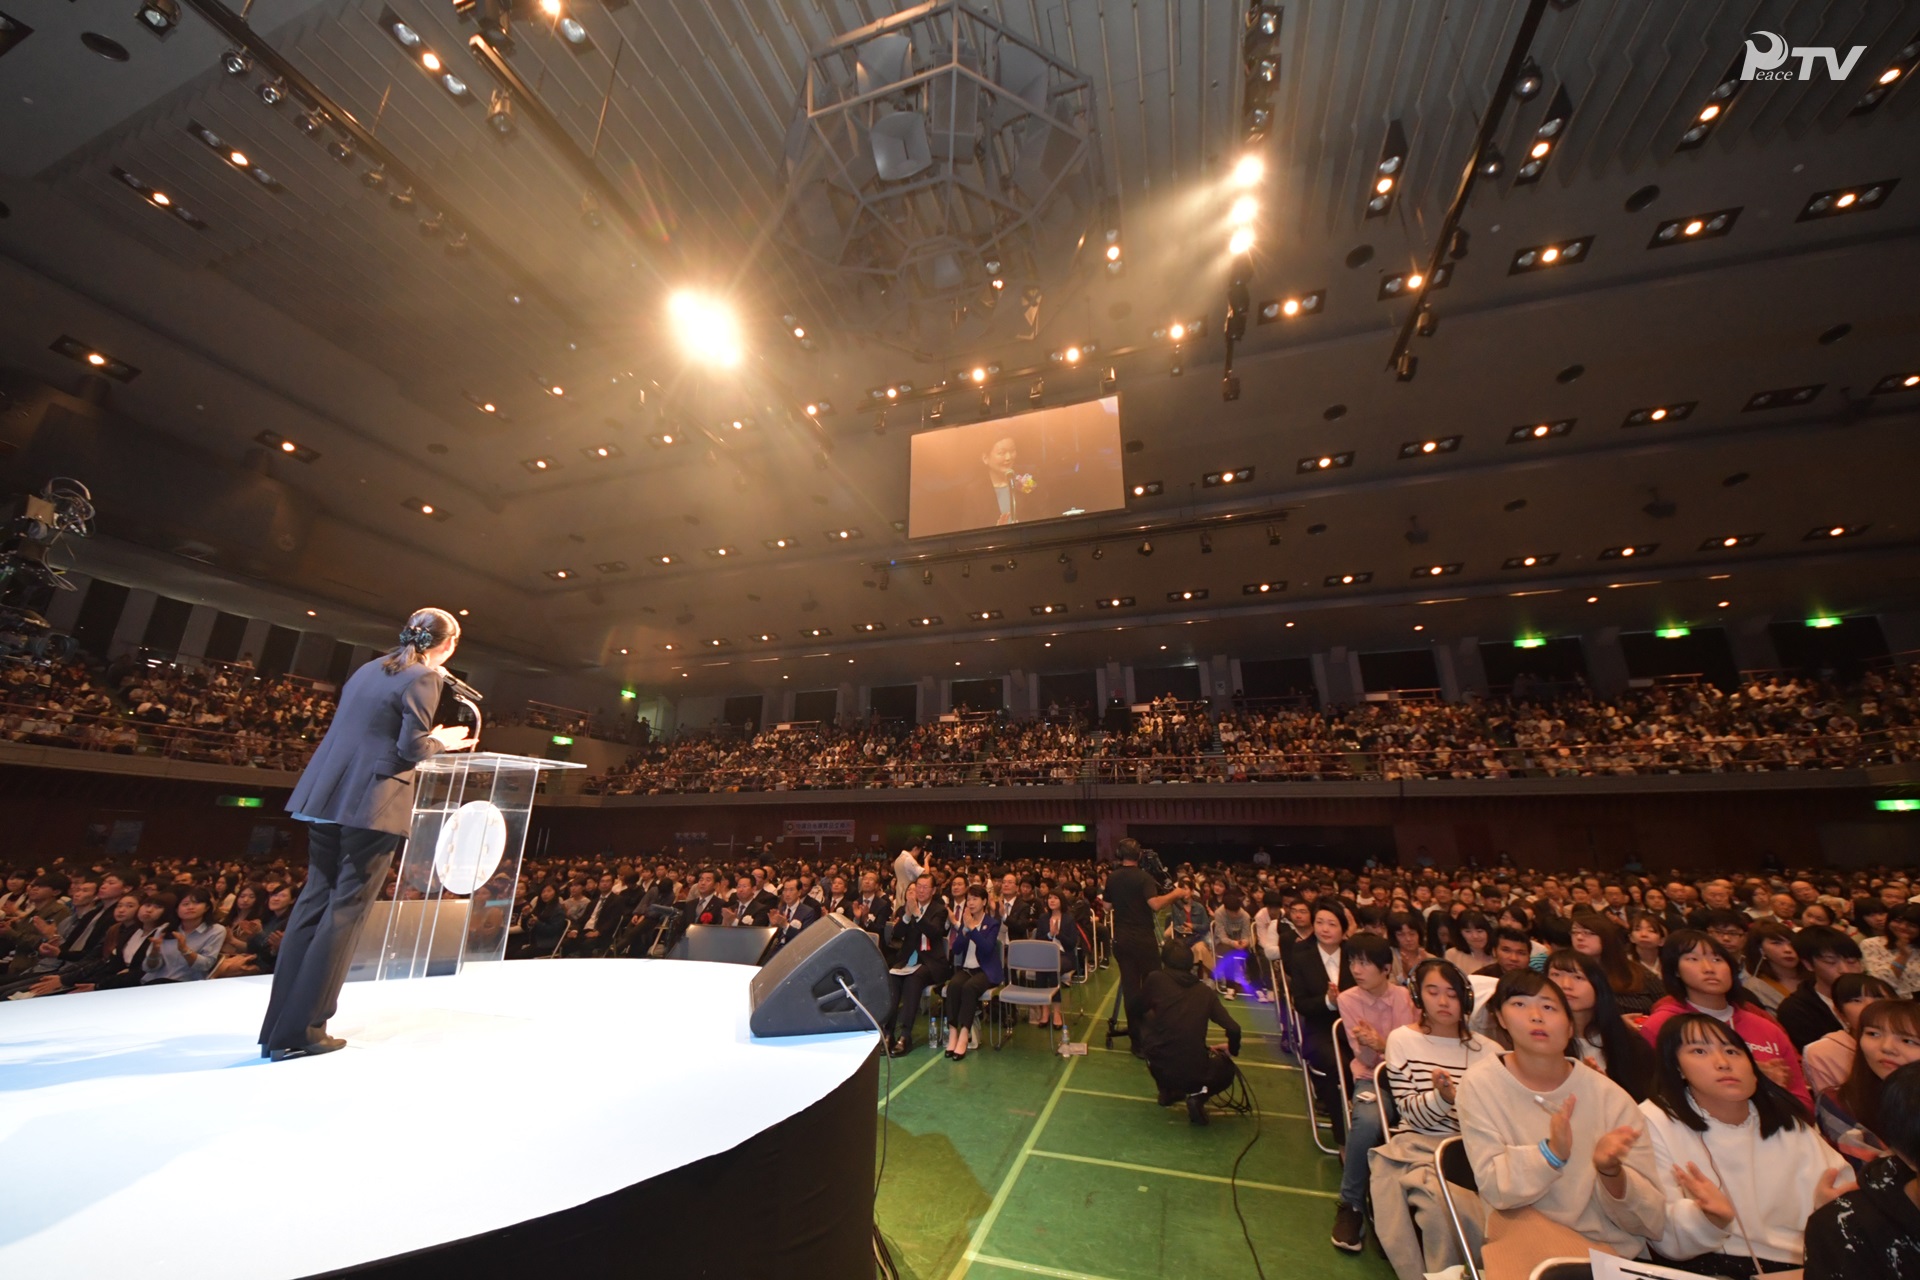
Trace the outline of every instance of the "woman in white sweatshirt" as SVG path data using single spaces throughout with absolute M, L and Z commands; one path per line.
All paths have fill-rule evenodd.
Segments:
M 1603 1074 L 1567 1056 L 1573 1023 L 1564 993 L 1543 974 L 1527 969 L 1503 975 L 1491 1003 L 1492 1020 L 1511 1050 L 1468 1071 L 1458 1087 L 1456 1106 L 1481 1200 L 1498 1214 L 1530 1208 L 1596 1246 L 1624 1257 L 1645 1257 L 1647 1239 L 1658 1239 L 1665 1231 L 1665 1199 L 1656 1186 L 1654 1156 L 1639 1112 L 1627 1093 Z M 1489 1250 L 1502 1233 L 1502 1224 L 1488 1222 Z
M 1748 1046 L 1731 1028 L 1708 1014 L 1680 1014 L 1662 1027 L 1657 1041 L 1658 1082 L 1655 1096 L 1641 1105 L 1655 1154 L 1658 1183 L 1666 1199 L 1666 1230 L 1652 1244 L 1657 1255 L 1714 1275 L 1739 1278 L 1803 1265 L 1806 1222 L 1812 1213 L 1853 1186 L 1854 1178 L 1844 1158 L 1823 1140 L 1796 1099 L 1757 1069 Z

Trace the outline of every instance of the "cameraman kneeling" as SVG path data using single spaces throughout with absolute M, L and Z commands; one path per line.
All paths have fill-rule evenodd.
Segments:
M 1159 1103 L 1166 1107 L 1185 1097 L 1190 1121 L 1198 1126 L 1207 1124 L 1207 1098 L 1229 1087 L 1236 1071 L 1227 1054 L 1237 1055 L 1242 1032 L 1213 989 L 1199 979 L 1191 949 L 1184 941 L 1171 940 L 1162 948 L 1162 968 L 1146 977 L 1144 1055 L 1159 1090 Z M 1227 1042 L 1224 1052 L 1207 1046 L 1207 1028 L 1210 1021 L 1225 1029 Z

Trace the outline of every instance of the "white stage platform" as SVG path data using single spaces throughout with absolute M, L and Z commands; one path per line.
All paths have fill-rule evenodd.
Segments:
M 348 985 L 330 1029 L 351 1045 L 330 1055 L 275 1064 L 258 1059 L 255 1039 L 271 980 L 251 978 L 0 1003 L 0 1164 L 12 1171 L 0 1203 L 0 1276 L 54 1280 L 115 1277 L 263 1280 L 309 1276 L 442 1246 L 571 1209 L 743 1144 L 842 1088 L 874 1051 L 873 1033 L 754 1041 L 747 1030 L 749 967 L 669 961 L 581 960 L 479 963 L 456 977 Z M 649 1232 L 727 1231 L 721 1220 L 633 1224 Z

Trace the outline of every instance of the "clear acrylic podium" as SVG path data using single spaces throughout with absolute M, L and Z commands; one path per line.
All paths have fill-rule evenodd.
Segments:
M 543 771 L 585 768 L 585 764 L 492 753 L 445 752 L 416 765 L 411 833 L 400 856 L 391 897 L 376 903 L 368 915 L 349 977 L 355 980 L 387 980 L 454 974 L 467 962 L 503 960 L 531 812 Z

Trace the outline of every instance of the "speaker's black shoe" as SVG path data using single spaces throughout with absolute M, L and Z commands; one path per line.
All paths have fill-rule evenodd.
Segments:
M 276 1063 L 306 1057 L 318 1056 L 345 1048 L 348 1044 L 344 1039 L 329 1037 L 304 1046 L 270 1050 L 270 1061 Z

